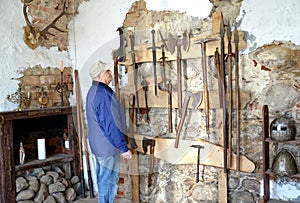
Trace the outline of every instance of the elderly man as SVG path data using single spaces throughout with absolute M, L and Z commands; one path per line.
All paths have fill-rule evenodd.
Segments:
M 98 203 L 113 203 L 117 192 L 120 166 L 120 155 L 124 158 L 131 159 L 132 155 L 127 146 L 126 137 L 126 118 L 123 110 L 112 89 L 108 86 L 112 80 L 112 76 L 111 65 L 99 61 L 91 67 L 89 74 L 93 80 L 86 99 L 86 112 L 88 127 L 88 137 L 92 153 L 96 156 L 96 167 L 98 190 Z

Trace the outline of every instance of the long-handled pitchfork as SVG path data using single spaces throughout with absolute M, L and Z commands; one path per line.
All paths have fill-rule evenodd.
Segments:
M 93 182 L 91 176 L 90 164 L 89 159 L 89 151 L 87 143 L 87 137 L 85 132 L 82 105 L 80 89 L 79 82 L 78 74 L 78 70 L 75 70 L 75 76 L 76 96 L 77 118 L 78 134 L 79 143 L 80 159 L 80 166 L 81 184 L 81 188 L 82 192 L 81 197 L 84 198 L 85 196 L 85 185 L 83 168 L 82 145 L 82 139 L 84 143 L 84 145 L 86 158 L 85 159 L 87 168 L 88 180 L 89 189 L 91 198 L 94 198 Z

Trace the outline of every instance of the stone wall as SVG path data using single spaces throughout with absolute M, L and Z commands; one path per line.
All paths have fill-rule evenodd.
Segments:
M 241 127 L 240 152 L 256 164 L 255 173 L 238 173 L 234 171 L 229 172 L 228 188 L 229 200 L 233 202 L 257 202 L 261 199 L 262 161 L 262 136 L 261 109 L 263 104 L 268 104 L 270 108 L 270 121 L 281 115 L 286 115 L 297 123 L 297 135 L 295 139 L 299 139 L 299 72 L 299 46 L 289 42 L 276 41 L 258 48 L 249 54 L 240 54 L 240 88 L 249 93 L 250 98 L 241 110 Z M 151 187 L 148 187 L 149 161 L 149 156 L 141 154 L 139 158 L 140 190 L 140 200 L 144 202 L 218 202 L 218 177 L 216 168 L 200 165 L 200 183 L 195 183 L 196 165 L 173 165 L 162 160 L 156 159 Z M 161 30 L 165 34 L 170 32 L 175 36 L 181 36 L 185 30 L 191 31 L 193 37 L 209 35 L 218 31 L 214 24 L 212 17 L 215 11 L 221 11 L 225 19 L 232 24 L 236 23 L 236 18 L 240 12 L 241 1 L 224 1 L 217 0 L 211 1 L 214 5 L 211 16 L 205 19 L 198 19 L 176 11 L 148 11 L 144 1 L 137 1 L 130 9 L 123 23 L 126 33 L 138 32 L 140 39 L 139 43 L 144 43 L 146 39 L 151 46 L 150 29 Z M 200 111 L 189 110 L 188 115 L 190 119 L 184 124 L 182 139 L 194 140 L 200 138 L 218 144 L 221 130 L 220 120 L 218 120 L 219 109 L 210 109 L 211 118 L 210 122 L 211 130 L 209 137 L 205 132 L 205 115 Z M 147 125 L 141 125 L 138 129 L 138 133 L 150 136 L 158 136 L 168 138 L 174 138 L 175 134 L 169 134 L 167 125 L 168 121 L 167 109 L 161 108 L 151 108 L 150 113 L 151 122 Z M 59 95 L 54 89 L 60 79 L 60 69 L 47 68 L 43 69 L 38 66 L 27 70 L 29 71 L 23 75 L 31 75 L 31 69 L 36 69 L 35 73 L 46 70 L 51 72 L 51 77 L 46 80 L 55 82 L 45 82 L 45 78 L 24 79 L 25 89 L 34 93 L 33 87 L 48 83 L 45 88 L 52 96 L 48 106 L 59 105 L 60 99 Z M 199 66 L 200 58 L 187 59 L 186 87 L 190 90 L 203 90 L 202 70 Z M 118 196 L 130 199 L 132 192 L 131 187 L 130 164 L 123 161 L 123 165 Z M 213 56 L 209 55 L 207 59 L 209 66 L 209 90 L 218 90 Z M 295 156 L 299 167 L 300 160 L 299 147 L 280 144 L 271 146 L 271 158 L 282 148 L 288 148 Z M 177 84 L 176 77 L 176 61 L 171 61 L 168 65 L 168 76 L 171 80 L 175 89 Z M 275 185 L 294 185 L 299 188 L 298 180 L 277 177 L 273 180 Z M 67 36 L 60 36 L 64 43 L 58 46 L 60 50 L 67 50 Z M 178 113 L 176 109 L 173 110 L 174 123 L 178 123 Z M 299 196 L 294 198 L 286 197 L 285 199 L 298 202 Z M 40 107 L 36 100 L 33 100 L 32 108 Z M 54 39 L 53 43 L 44 45 L 49 48 L 58 43 Z M 233 150 L 235 150 L 236 141 L 233 134 Z M 245 41 L 254 36 L 248 36 L 245 32 Z M 73 80 L 66 78 L 71 84 Z M 32 85 L 32 81 L 38 81 Z
M 298 84 L 299 54 L 300 47 L 290 42 L 274 42 L 258 48 L 248 55 L 240 55 L 240 79 L 239 84 L 241 90 L 248 92 L 250 96 L 240 111 L 241 118 L 240 153 L 250 159 L 255 165 L 255 171 L 251 173 L 237 172 L 233 170 L 228 173 L 228 198 L 230 202 L 257 202 L 262 199 L 262 159 L 263 155 L 262 148 L 262 120 L 261 111 L 264 104 L 270 105 L 270 122 L 279 116 L 285 115 L 299 124 L 299 88 Z M 173 165 L 162 160 L 155 159 L 155 170 L 150 187 L 148 187 L 149 161 L 149 156 L 140 154 L 139 158 L 140 198 L 141 202 L 219 202 L 218 172 L 216 167 L 200 166 L 200 183 L 195 182 L 196 165 Z M 166 11 L 148 11 L 144 1 L 139 1 L 133 4 L 126 17 L 123 25 L 126 32 L 135 33 L 138 42 L 146 44 L 145 46 L 151 46 L 151 37 L 149 33 L 151 29 L 160 30 L 165 34 L 170 32 L 175 36 L 181 36 L 185 30 L 189 30 L 195 36 L 206 36 L 219 30 L 212 17 L 215 11 L 222 11 L 226 23 L 235 23 L 241 1 L 212 1 L 215 7 L 210 17 L 206 19 L 197 19 L 183 13 Z M 188 110 L 188 120 L 183 127 L 181 139 L 193 140 L 202 139 L 218 144 L 222 133 L 219 108 L 210 108 L 210 135 L 205 134 L 205 115 L 202 111 Z M 150 108 L 150 123 L 138 127 L 137 132 L 143 135 L 170 138 L 175 138 L 175 133 L 168 133 L 168 115 L 167 108 Z M 201 58 L 186 58 L 185 90 L 203 90 L 203 83 L 201 63 Z M 218 82 L 213 55 L 207 55 L 209 90 L 218 90 Z M 294 154 L 298 166 L 300 161 L 298 146 L 278 144 L 270 146 L 270 166 L 276 153 L 283 148 L 287 148 Z M 171 80 L 175 91 L 177 86 L 176 69 L 176 61 L 170 61 L 167 65 L 167 80 Z M 298 179 L 288 179 L 275 176 L 274 181 L 278 184 L 294 184 Z M 233 151 L 236 152 L 236 141 L 235 137 L 236 127 L 234 124 L 232 137 Z M 120 189 L 126 191 L 131 187 L 131 181 L 125 181 Z M 173 116 L 176 130 L 178 111 L 173 108 Z M 285 199 L 298 202 L 300 197 L 289 197 Z M 131 192 L 124 192 L 123 197 L 131 198 Z M 295 139 L 299 139 L 300 130 L 297 124 L 297 135 Z M 127 174 L 130 169 L 126 168 L 122 173 Z M 233 110 L 233 119 L 237 113 Z
M 20 81 L 19 86 L 19 90 L 13 94 L 8 96 L 8 97 L 12 98 L 10 100 L 18 104 L 19 104 L 19 110 L 51 107 L 60 106 L 69 106 L 69 98 L 70 94 L 73 94 L 73 85 L 72 68 L 68 67 L 64 68 L 63 71 L 59 68 L 51 67 L 44 68 L 39 65 L 36 66 L 21 70 L 22 77 L 17 79 Z M 62 99 L 63 97 L 63 105 L 62 103 Z

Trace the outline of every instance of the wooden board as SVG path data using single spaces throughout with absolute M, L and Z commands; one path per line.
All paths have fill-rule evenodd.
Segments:
M 139 177 L 138 160 L 138 152 L 135 150 L 131 150 L 133 155 L 131 162 L 132 174 L 131 173 L 132 190 L 132 202 L 134 203 L 138 203 L 140 202 L 139 197 Z
M 190 46 L 188 51 L 187 52 L 182 49 L 182 59 L 183 59 L 201 58 L 201 46 L 197 41 L 207 38 L 213 38 L 217 40 L 213 41 L 207 42 L 206 47 L 206 55 L 209 56 L 214 56 L 216 48 L 220 50 L 220 35 L 218 34 L 214 34 L 216 35 L 198 36 L 190 39 Z M 147 48 L 151 45 L 147 44 L 143 44 L 145 45 L 139 45 L 135 46 L 135 59 L 136 63 L 139 63 L 152 62 L 153 57 L 152 56 L 152 50 Z M 246 40 L 245 42 L 244 40 L 244 32 L 238 32 L 239 40 L 239 50 L 244 50 L 247 46 Z M 128 66 L 132 65 L 132 61 L 130 47 L 126 47 L 126 57 L 125 62 L 121 63 L 122 64 L 126 66 Z M 172 55 L 170 52 L 165 52 L 166 60 L 169 61 L 173 61 L 177 60 L 177 52 L 175 47 L 175 51 Z M 157 61 L 158 63 L 162 55 L 160 48 L 156 50 L 157 56 Z M 225 47 L 224 46 L 225 53 L 226 55 L 228 43 L 227 38 L 225 33 L 224 41 Z M 232 36 L 232 44 L 234 44 L 234 39 Z M 234 46 L 232 46 L 232 52 L 234 52 Z M 161 42 L 160 44 L 158 41 L 157 46 L 160 46 Z
M 154 85 L 149 85 L 149 91 L 147 92 L 148 96 L 148 106 L 149 108 L 153 107 L 162 108 L 168 108 L 168 94 L 166 91 L 162 91 L 158 89 L 158 97 L 154 96 Z M 210 90 L 209 93 L 210 109 L 215 109 L 220 108 L 219 99 L 219 95 L 218 90 Z M 132 86 L 127 86 L 126 88 L 122 88 L 121 90 L 121 94 L 122 96 L 125 100 L 125 104 L 126 108 L 129 108 L 129 100 L 128 102 L 130 92 L 131 93 L 133 93 L 134 87 Z M 245 108 L 246 104 L 249 103 L 250 99 L 250 94 L 249 92 L 244 90 L 240 90 L 240 99 L 241 109 Z M 140 108 L 145 108 L 145 99 L 144 92 L 142 88 L 140 88 L 138 92 L 139 98 L 139 104 Z M 173 108 L 177 108 L 178 102 L 177 92 L 173 92 L 172 95 L 172 100 Z M 206 98 L 202 97 L 202 102 L 200 106 L 199 105 L 199 109 L 204 109 L 205 107 L 205 99 Z M 235 95 L 233 95 L 233 108 L 235 108 Z M 189 104 L 189 108 L 193 108 L 192 104 L 193 100 L 192 98 Z M 182 99 L 184 102 L 185 93 L 184 91 L 182 95 Z M 229 101 L 229 98 L 226 99 Z
M 228 174 L 224 173 L 224 169 L 219 169 L 218 172 L 218 203 L 225 203 L 229 202 L 227 200 L 228 185 L 227 184 L 227 175 Z
M 172 164 L 197 164 L 197 149 L 189 146 L 195 144 L 199 144 L 204 147 L 200 152 L 200 165 L 205 165 L 212 166 L 220 168 L 223 168 L 224 164 L 223 163 L 223 153 L 224 151 L 222 146 L 216 145 L 203 140 L 194 141 L 186 140 L 180 140 L 178 148 L 174 148 L 175 139 L 153 138 L 156 142 L 155 148 L 155 152 L 154 157 L 164 160 Z M 246 157 L 242 155 L 240 162 L 240 170 L 244 172 L 253 172 L 255 168 L 255 164 Z M 138 151 L 143 152 L 142 143 L 143 137 L 150 139 L 152 137 L 139 135 L 135 134 L 135 138 L 137 141 L 138 148 L 137 149 Z M 232 164 L 228 168 L 232 170 L 236 170 L 236 155 L 232 152 Z M 150 150 L 147 151 L 148 155 Z

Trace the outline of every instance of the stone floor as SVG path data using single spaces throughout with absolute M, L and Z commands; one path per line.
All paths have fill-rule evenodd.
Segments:
M 82 198 L 78 197 L 76 201 L 72 202 L 75 203 L 97 203 L 97 197 L 93 198 L 92 199 L 88 197 L 84 198 Z M 127 199 L 123 198 L 119 198 L 117 199 L 116 199 L 114 203 L 132 203 L 132 200 Z M 274 200 L 269 200 L 268 203 L 293 203 L 291 202 L 286 201 Z
M 288 201 L 272 200 L 269 200 L 268 203 L 293 203 Z
M 96 197 L 91 199 L 92 198 L 86 197 L 88 198 L 82 198 L 78 197 L 76 201 L 73 202 L 76 203 L 97 203 L 97 199 Z M 132 201 L 127 199 L 121 198 L 117 198 L 119 199 L 116 199 L 114 203 L 132 203 Z

